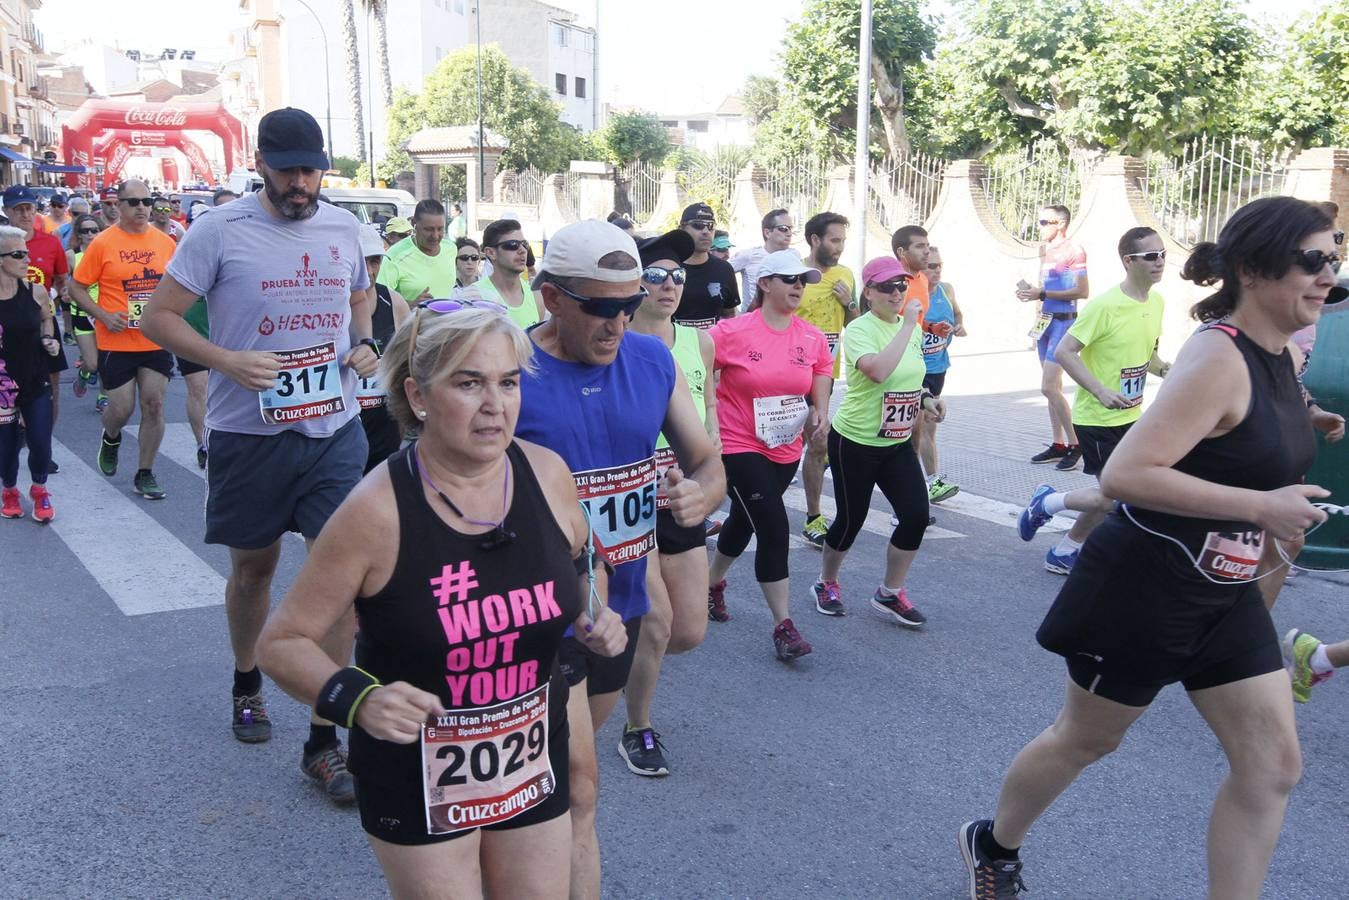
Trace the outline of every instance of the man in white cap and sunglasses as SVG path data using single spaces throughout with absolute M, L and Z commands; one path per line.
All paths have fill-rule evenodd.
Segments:
M 571 469 L 599 547 L 614 571 L 608 581 L 608 603 L 628 624 L 627 650 L 615 658 L 598 657 L 573 638 L 565 643 L 558 662 L 573 691 L 568 703 L 573 841 L 571 897 L 599 897 L 599 850 L 594 821 L 598 777 L 593 734 L 613 710 L 631 667 L 642 616 L 647 612 L 646 556 L 655 549 L 657 481 L 655 459 L 656 438 L 663 432 L 678 460 L 668 471 L 663 485 L 671 513 L 682 526 L 698 525 L 724 498 L 725 482 L 720 458 L 695 408 L 687 384 L 663 340 L 627 330 L 629 321 L 645 297 L 639 253 L 633 238 L 612 224 L 593 218 L 560 229 L 549 242 L 535 285 L 551 318 L 527 332 L 535 347 L 533 372 L 522 375 L 522 402 L 516 434 L 558 452 Z
M 185 236 L 150 301 L 142 327 L 147 336 L 178 356 L 211 369 L 206 421 L 209 457 L 205 540 L 229 547 L 232 568 L 224 596 L 234 662 L 232 731 L 244 743 L 266 742 L 271 735 L 254 648 L 270 607 L 270 588 L 285 532 L 298 530 L 310 543 L 363 474 L 368 444 L 358 416 L 357 379 L 375 374 L 379 354 L 371 333 L 370 283 L 357 220 L 350 212 L 318 200 L 321 178 L 328 165 L 322 132 L 312 115 L 293 107 L 268 112 L 259 123 L 256 165 L 265 187 L 201 218 Z M 355 789 L 333 724 L 312 716 L 301 767 L 337 803 L 352 803 Z M 340 667 L 348 663 L 354 639 L 354 617 L 348 616 L 324 639 L 323 648 Z M 207 299 L 210 339 L 201 336 L 182 318 L 200 295 Z

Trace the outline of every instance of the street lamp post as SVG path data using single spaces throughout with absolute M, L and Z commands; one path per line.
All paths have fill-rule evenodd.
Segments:
M 328 47 L 326 32 L 319 17 L 306 0 L 294 0 L 310 13 L 319 29 L 323 45 L 325 81 L 327 136 L 329 167 L 333 165 L 332 123 L 331 108 L 331 89 Z
M 869 158 L 870 94 L 871 37 L 872 29 L 872 0 L 861 0 L 860 27 L 857 77 L 858 81 L 855 154 L 854 163 L 854 221 L 850 255 L 854 261 L 854 272 L 860 273 L 867 257 L 865 247 L 867 232 Z

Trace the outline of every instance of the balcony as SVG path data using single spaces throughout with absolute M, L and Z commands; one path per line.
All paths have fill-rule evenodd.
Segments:
M 37 82 L 27 86 L 28 95 L 34 99 L 39 100 L 50 100 L 48 81 L 45 79 L 41 79 Z
M 45 52 L 44 40 L 42 32 L 36 28 L 32 22 L 26 22 L 22 27 L 22 37 L 26 41 L 33 47 L 36 52 Z

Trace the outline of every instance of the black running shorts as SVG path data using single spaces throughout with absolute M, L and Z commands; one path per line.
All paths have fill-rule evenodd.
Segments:
M 171 378 L 173 367 L 173 356 L 164 349 L 148 351 L 100 351 L 98 361 L 99 376 L 102 388 L 105 392 L 111 392 L 135 380 L 139 370 L 144 369 L 156 372 L 167 378 Z
M 604 657 L 594 653 L 573 637 L 565 637 L 558 653 L 559 666 L 568 685 L 574 687 L 584 679 L 587 683 L 587 696 L 594 696 L 617 692 L 623 689 L 626 685 L 638 642 L 642 617 L 636 616 L 624 623 L 628 634 L 627 645 L 623 653 L 616 657 Z
M 1098 476 L 1116 447 L 1131 427 L 1133 423 L 1116 426 L 1087 426 L 1074 423 L 1074 428 L 1082 452 L 1083 470 L 1086 475 Z
M 687 527 L 678 524 L 667 508 L 657 512 L 656 541 L 659 553 L 674 555 L 696 549 L 705 549 L 706 541 L 706 523 L 701 521 L 695 525 Z M 656 565 L 656 560 L 648 560 L 648 565 Z

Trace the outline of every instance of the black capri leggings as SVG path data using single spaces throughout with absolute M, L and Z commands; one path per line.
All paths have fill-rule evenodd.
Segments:
M 731 511 L 718 537 L 717 551 L 726 556 L 737 559 L 744 552 L 752 535 L 757 536 L 755 567 L 756 580 L 761 583 L 771 583 L 788 578 L 789 525 L 782 495 L 790 484 L 799 464 L 799 460 L 788 463 L 776 463 L 757 453 L 723 454 L 723 460 L 731 502 Z
M 826 546 L 837 551 L 849 550 L 866 519 L 874 486 L 878 486 L 891 505 L 899 522 L 889 542 L 899 550 L 918 550 L 930 517 L 926 482 L 911 440 L 885 447 L 873 447 L 850 441 L 831 428 L 828 437 L 829 463 L 833 480 L 836 515 L 825 539 Z

